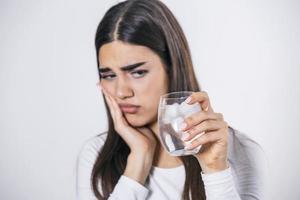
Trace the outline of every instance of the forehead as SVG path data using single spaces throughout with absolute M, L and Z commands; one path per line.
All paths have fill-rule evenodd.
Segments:
M 101 66 L 105 66 L 113 68 L 114 67 L 118 67 L 127 65 L 143 61 L 155 61 L 158 57 L 153 51 L 148 48 L 144 46 L 130 44 L 119 41 L 113 41 L 113 42 L 103 45 L 100 49 L 98 57 L 99 57 L 99 62 Z

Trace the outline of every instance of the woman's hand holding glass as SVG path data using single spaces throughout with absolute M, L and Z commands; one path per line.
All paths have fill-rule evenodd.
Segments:
M 203 173 L 210 173 L 220 171 L 228 168 L 227 156 L 228 140 L 228 124 L 224 121 L 222 113 L 215 113 L 212 108 L 210 103 L 209 98 L 206 92 L 194 92 L 186 101 L 186 103 L 191 104 L 199 102 L 202 108 L 202 111 L 193 114 L 185 119 L 181 127 L 181 130 L 187 133 L 184 138 L 184 141 L 192 141 L 189 146 L 186 147 L 186 149 L 190 150 L 202 145 L 201 149 L 198 153 L 194 155 L 198 160 L 203 171 Z M 194 137 L 204 132 L 204 134 L 197 138 L 193 140 Z

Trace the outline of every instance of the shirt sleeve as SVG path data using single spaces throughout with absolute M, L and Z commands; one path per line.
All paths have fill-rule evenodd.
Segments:
M 129 200 L 142 200 L 146 199 L 147 196 L 149 191 L 148 189 L 139 183 L 132 179 L 123 175 L 122 175 L 119 180 L 110 196 L 109 200 L 113 200 L 117 199 L 119 200 L 124 199 L 124 197 Z
M 207 199 L 210 200 L 241 200 L 261 200 L 265 199 L 268 189 L 268 184 L 267 180 L 269 167 L 268 165 L 267 158 L 261 146 L 256 142 L 243 133 L 237 130 L 230 132 L 228 154 L 230 167 L 222 171 L 210 174 L 205 174 L 201 173 L 204 184 Z
M 97 199 L 93 192 L 91 184 L 91 175 L 94 163 L 97 157 L 98 153 L 99 150 L 104 143 L 99 136 L 94 136 L 96 137 L 91 138 L 85 142 L 82 146 L 80 151 L 77 157 L 76 170 L 76 199 L 79 200 L 95 200 Z
M 229 162 L 230 162 L 232 169 L 232 173 L 235 180 L 235 184 L 238 191 L 242 200 L 261 200 L 266 198 L 268 187 L 267 183 L 268 171 L 268 161 L 266 156 L 261 146 L 256 142 L 244 134 L 240 133 L 236 133 L 237 137 L 235 142 L 233 142 L 232 149 Z
M 96 137 L 89 139 L 83 146 L 79 153 L 77 158 L 76 181 L 76 200 L 95 200 L 97 199 L 93 192 L 91 184 L 91 177 L 93 166 L 98 155 L 99 150 L 100 150 L 104 143 L 104 140 L 97 136 Z M 107 200 L 120 200 L 125 198 L 129 200 L 144 200 L 149 192 L 148 189 L 139 183 L 123 175 L 122 175 L 118 181 L 114 189 Z M 98 187 L 100 192 L 102 192 L 101 186 L 99 183 Z
M 204 174 L 201 172 L 203 182 L 204 182 L 205 191 L 207 200 L 241 200 L 241 199 L 235 187 L 230 167 L 222 171 L 209 174 Z

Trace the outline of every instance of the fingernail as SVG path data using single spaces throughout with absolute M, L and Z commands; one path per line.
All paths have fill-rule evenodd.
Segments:
M 189 137 L 189 134 L 186 132 L 183 133 L 185 134 L 183 134 L 181 139 L 184 141 L 188 139 L 187 138 Z
M 184 121 L 180 126 L 180 130 L 184 130 L 187 126 L 187 125 Z
M 101 84 L 99 82 L 95 84 L 97 85 L 95 86 L 100 87 L 98 88 L 102 90 Z
M 185 103 L 190 103 L 190 102 L 192 98 L 190 97 L 188 97 L 185 101 Z
M 208 111 L 209 106 L 206 107 L 208 108 L 203 109 L 206 111 Z

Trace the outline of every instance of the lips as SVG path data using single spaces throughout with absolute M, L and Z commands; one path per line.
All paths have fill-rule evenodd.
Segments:
M 122 111 L 122 112 L 130 114 L 134 114 L 138 112 L 140 106 L 136 106 L 131 104 L 119 104 L 119 106 Z

